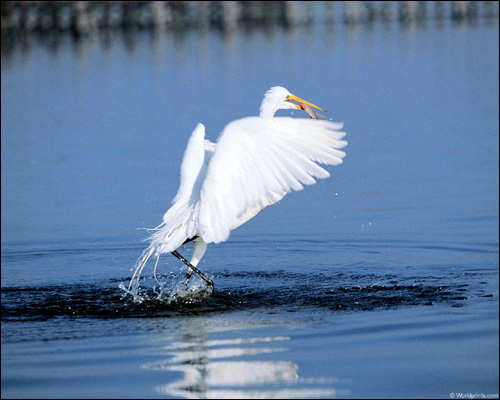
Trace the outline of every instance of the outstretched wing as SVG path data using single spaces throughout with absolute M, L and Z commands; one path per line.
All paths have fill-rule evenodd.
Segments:
M 194 236 L 197 232 L 197 227 L 194 216 L 205 171 L 205 128 L 203 124 L 199 123 L 194 130 L 188 142 L 181 165 L 180 178 L 180 184 L 176 195 L 172 201 L 172 205 L 166 212 L 163 217 L 163 222 L 155 231 L 151 236 L 151 247 L 155 249 L 157 253 L 171 252 L 181 246 L 185 240 Z
M 205 158 L 204 148 L 205 128 L 203 124 L 198 123 L 190 137 L 183 156 L 180 173 L 180 184 L 176 196 L 172 199 L 172 205 L 184 198 L 188 198 L 190 197 L 197 178 L 203 165 Z
M 345 132 L 339 132 L 343 125 L 331 121 L 282 117 L 268 118 L 250 117 L 234 121 L 227 125 L 220 136 L 216 150 L 209 164 L 201 190 L 197 220 L 199 233 L 205 242 L 221 242 L 227 239 L 231 230 L 246 222 L 264 208 L 279 201 L 290 191 L 303 189 L 303 184 L 309 185 L 315 183 L 315 178 L 323 179 L 329 177 L 329 173 L 317 164 L 339 165 L 346 154 L 339 149 L 347 145 L 346 141 L 340 140 L 345 136 Z

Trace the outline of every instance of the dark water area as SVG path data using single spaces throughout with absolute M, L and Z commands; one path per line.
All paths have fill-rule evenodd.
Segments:
M 442 302 L 459 308 L 470 293 L 470 283 L 457 283 L 448 286 L 430 285 L 421 282 L 410 284 L 397 284 L 397 276 L 357 275 L 350 276 L 344 273 L 327 276 L 323 274 L 291 274 L 284 270 L 270 273 L 263 271 L 255 273 L 226 273 L 215 277 L 218 281 L 231 280 L 232 285 L 240 280 L 246 283 L 245 287 L 228 287 L 223 290 L 218 290 L 209 297 L 181 298 L 168 302 L 163 301 L 159 291 L 151 290 L 144 301 L 139 303 L 127 298 L 115 289 L 121 281 L 100 282 L 101 286 L 94 284 L 78 284 L 71 287 L 63 286 L 16 288 L 5 288 L 2 295 L 6 306 L 1 308 L 4 320 L 32 320 L 45 319 L 58 316 L 87 316 L 109 318 L 140 317 L 168 317 L 187 314 L 240 311 L 264 308 L 268 310 L 276 309 L 280 312 L 307 312 L 308 308 L 332 310 L 366 311 L 412 305 L 432 305 L 436 302 Z M 473 296 L 493 297 L 493 293 L 486 290 L 480 290 Z M 371 284 L 367 286 L 359 285 L 363 281 L 388 283 Z M 355 285 L 346 287 L 345 282 Z M 247 287 L 252 281 L 255 286 Z M 340 281 L 345 285 L 337 285 Z M 262 289 L 264 282 L 266 287 Z
M 378 24 L 333 27 L 325 25 L 240 31 L 225 34 L 215 31 L 118 34 L 75 41 L 62 36 L 57 43 L 38 40 L 2 53 L 2 235 L 1 240 L 2 398 L 455 398 L 468 394 L 483 398 L 498 398 L 499 353 L 498 258 L 499 141 L 498 20 L 471 24 L 429 21 L 419 25 Z M 257 114 L 263 94 L 270 86 L 283 85 L 293 93 L 327 109 L 327 118 L 345 122 L 348 144 L 343 165 L 327 168 L 332 177 L 292 193 L 231 233 L 228 242 L 210 246 L 199 266 L 216 284 L 210 297 L 197 277 L 186 292 L 178 291 L 186 271 L 172 255 L 161 256 L 155 281 L 152 264 L 144 270 L 137 298 L 126 292 L 132 270 L 145 245 L 146 229 L 157 226 L 177 189 L 180 163 L 187 139 L 198 122 L 203 122 L 212 141 L 230 120 Z M 190 247 L 180 252 L 189 258 Z

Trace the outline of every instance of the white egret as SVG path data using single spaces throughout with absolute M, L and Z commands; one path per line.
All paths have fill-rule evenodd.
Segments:
M 318 119 L 312 108 L 323 110 L 317 106 L 293 95 L 283 87 L 272 87 L 265 95 L 260 108 L 260 116 L 243 118 L 229 123 L 220 135 L 216 144 L 205 139 L 205 126 L 199 122 L 188 141 L 181 165 L 179 188 L 170 208 L 164 214 L 162 223 L 155 229 L 150 238 L 150 243 L 138 261 L 129 286 L 129 291 L 134 281 L 139 282 L 140 275 L 149 258 L 155 253 L 156 259 L 155 272 L 159 256 L 164 253 L 172 253 L 188 266 L 186 283 L 194 270 L 212 289 L 214 282 L 196 268 L 209 243 L 219 243 L 227 240 L 231 231 L 249 220 L 266 207 L 280 201 L 290 190 L 303 190 L 303 184 L 310 185 L 315 183 L 315 178 L 323 179 L 329 177 L 329 173 L 317 164 L 339 165 L 346 154 L 340 149 L 348 144 L 343 139 L 346 133 L 339 131 L 344 124 Z M 313 119 L 284 117 L 273 117 L 278 109 L 302 109 Z M 193 254 L 189 262 L 176 251 L 187 242 L 194 242 Z

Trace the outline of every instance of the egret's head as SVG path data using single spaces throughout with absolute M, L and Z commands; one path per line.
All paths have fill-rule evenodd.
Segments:
M 260 110 L 260 117 L 273 117 L 276 111 L 280 109 L 300 109 L 306 111 L 311 118 L 317 118 L 315 114 L 310 107 L 325 111 L 317 106 L 292 94 L 286 89 L 284 87 L 276 86 L 267 91 L 262 102 Z

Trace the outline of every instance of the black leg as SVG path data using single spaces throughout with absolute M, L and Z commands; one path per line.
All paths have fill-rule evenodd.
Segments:
M 187 274 L 186 275 L 186 284 L 189 279 L 191 275 L 192 271 L 193 271 L 201 277 L 207 284 L 209 286 L 213 288 L 214 284 L 212 280 L 205 275 L 199 270 L 195 267 L 186 259 L 175 250 L 170 254 L 172 254 L 180 260 L 186 265 L 187 265 L 189 269 Z

